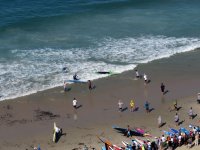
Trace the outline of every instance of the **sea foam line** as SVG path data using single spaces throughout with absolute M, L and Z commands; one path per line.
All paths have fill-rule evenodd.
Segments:
M 111 71 L 119 73 L 133 69 L 140 63 L 146 63 L 153 60 L 172 56 L 174 54 L 193 50 L 200 47 L 200 39 L 196 38 L 180 38 L 160 36 L 144 36 L 137 38 L 126 38 L 120 39 L 106 38 L 100 41 L 96 41 L 96 46 L 85 48 L 63 49 L 54 49 L 48 48 L 44 49 L 24 50 L 11 50 L 14 59 L 7 62 L 0 63 L 0 68 L 1 72 L 0 77 L 0 89 L 2 96 L 0 100 L 11 99 L 18 97 L 27 95 L 55 87 L 62 86 L 64 80 L 71 79 L 73 74 L 77 72 L 81 79 L 86 80 L 90 79 L 91 80 L 104 77 L 107 75 L 99 75 L 94 72 L 99 71 Z M 67 67 L 69 71 L 68 73 L 62 73 L 62 67 Z

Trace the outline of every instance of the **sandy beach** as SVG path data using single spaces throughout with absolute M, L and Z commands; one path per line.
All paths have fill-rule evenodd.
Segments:
M 130 139 L 118 133 L 112 129 L 113 124 L 126 128 L 128 124 L 132 127 L 139 127 L 146 130 L 152 135 L 157 137 L 162 135 L 162 130 L 167 130 L 171 127 L 176 128 L 174 121 L 175 111 L 169 112 L 168 108 L 172 105 L 173 101 L 177 100 L 178 104 L 181 108 L 178 112 L 182 126 L 188 129 L 189 124 L 199 125 L 199 120 L 200 106 L 196 103 L 197 94 L 200 90 L 200 82 L 199 78 L 200 74 L 197 54 L 199 53 L 199 49 L 192 52 L 180 54 L 167 58 L 140 65 L 137 68 L 141 74 L 146 73 L 151 81 L 148 85 L 144 85 L 144 79 L 135 80 L 135 74 L 134 70 L 92 81 L 96 88 L 90 92 L 88 89 L 88 84 L 78 84 L 68 85 L 72 89 L 67 92 L 63 92 L 63 87 L 56 88 L 36 93 L 31 95 L 9 100 L 1 101 L 0 106 L 0 150 L 31 150 L 36 146 L 40 145 L 42 150 L 77 150 L 82 148 L 85 143 L 90 149 L 94 148 L 100 150 L 103 145 L 97 137 L 97 135 L 104 137 L 108 139 L 115 144 L 122 146 L 121 141 L 125 140 L 130 143 Z M 53 124 L 55 121 L 63 130 L 64 134 L 57 143 L 52 143 Z M 129 112 L 129 105 L 131 99 L 134 99 L 136 106 L 140 108 L 135 112 Z M 118 112 L 118 107 L 117 103 L 120 98 L 124 104 L 124 107 L 128 107 L 128 109 L 122 112 Z M 193 120 L 190 120 L 187 113 L 191 106 L 197 115 Z M 147 99 L 150 104 L 150 108 L 154 108 L 148 115 L 144 109 L 144 104 Z M 157 119 L 160 114 L 163 121 L 167 123 L 161 128 L 157 128 Z M 160 85 L 162 81 L 168 91 L 163 97 L 160 89 Z M 73 98 L 76 98 L 80 107 L 76 110 L 73 108 L 72 103 Z M 177 149 L 184 149 L 187 148 L 183 146 Z M 199 149 L 199 147 L 193 147 L 193 149 Z M 191 58 L 193 61 L 186 61 Z

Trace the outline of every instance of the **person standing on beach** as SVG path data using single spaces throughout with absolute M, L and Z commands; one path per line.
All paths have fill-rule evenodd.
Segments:
M 140 76 L 138 70 L 137 69 L 135 70 L 136 78 L 140 78 Z
M 91 92 L 92 89 L 92 85 L 91 80 L 88 80 L 88 87 Z
M 77 108 L 77 101 L 75 97 L 73 100 L 73 106 L 76 110 Z
M 160 115 L 159 114 L 158 121 L 158 128 L 160 128 L 162 124 L 162 119 Z
M 64 86 L 63 84 L 64 88 L 64 92 L 68 91 L 67 90 L 67 83 L 68 82 L 64 81 Z
M 145 74 L 143 76 L 145 84 L 146 83 L 148 83 L 147 75 Z
M 122 108 L 123 104 L 120 99 L 118 103 L 119 112 L 122 112 Z
M 195 135 L 195 146 L 198 146 L 199 144 L 199 135 L 198 131 Z
M 134 100 L 131 100 L 130 103 L 130 111 L 133 112 L 135 108 L 135 105 Z
M 177 127 L 179 124 L 179 117 L 177 112 L 174 118 L 174 120 Z
M 127 137 L 130 137 L 131 135 L 131 130 L 129 124 L 127 127 Z
M 188 113 L 189 115 L 189 119 L 193 119 L 193 111 L 192 107 L 191 107 Z
M 162 82 L 161 85 L 162 86 L 160 86 L 162 94 L 164 95 L 165 91 L 165 86 Z
M 147 113 L 149 113 L 149 104 L 147 100 L 144 106 L 146 110 Z

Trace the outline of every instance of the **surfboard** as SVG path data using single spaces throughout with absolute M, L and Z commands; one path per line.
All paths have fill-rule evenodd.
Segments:
M 79 80 L 66 80 L 66 82 L 79 83 L 87 83 L 87 81 Z
M 99 74 L 103 74 L 112 75 L 116 75 L 120 73 L 117 73 L 109 71 L 99 71 L 95 73 Z
M 164 134 L 169 136 L 174 135 L 174 133 L 163 130 Z
M 122 150 L 122 148 L 116 145 L 113 145 L 113 149 L 116 150 Z
M 54 122 L 53 135 L 53 142 L 56 142 L 56 128 L 55 130 L 56 126 L 56 123 Z
M 183 127 L 180 128 L 181 132 L 182 132 L 188 135 L 191 133 L 186 129 Z
M 117 130 L 118 132 L 123 134 L 126 135 L 127 133 L 127 129 L 125 128 L 121 128 L 117 126 L 113 126 L 113 129 Z M 131 136 L 143 136 L 143 134 L 139 132 L 134 129 L 131 129 L 130 132 Z
M 200 127 L 199 126 L 191 125 L 190 123 L 189 128 L 196 128 L 199 133 L 200 131 Z
M 111 72 L 109 71 L 99 71 L 95 73 L 99 74 L 111 74 Z
M 173 133 L 178 135 L 179 133 L 179 131 L 173 128 L 170 128 L 170 131 Z

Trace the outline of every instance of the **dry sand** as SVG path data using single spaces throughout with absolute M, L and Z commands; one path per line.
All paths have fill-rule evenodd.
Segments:
M 196 94 L 200 89 L 200 82 L 199 78 L 200 74 L 198 65 L 191 64 L 181 61 L 180 57 L 186 57 L 188 53 L 178 55 L 168 58 L 151 62 L 151 63 L 139 65 L 138 70 L 142 73 L 146 73 L 151 81 L 149 84 L 145 85 L 143 79 L 134 80 L 135 75 L 134 71 L 129 71 L 116 75 L 92 81 L 96 88 L 90 92 L 87 84 L 78 84 L 70 85 L 71 90 L 67 92 L 63 92 L 63 88 L 59 87 L 16 99 L 7 100 L 0 102 L 0 150 L 31 150 L 40 143 L 42 150 L 64 150 L 81 149 L 85 143 L 90 148 L 101 149 L 102 143 L 98 140 L 97 135 L 103 136 L 111 141 L 115 144 L 121 145 L 122 140 L 130 141 L 130 139 L 123 136 L 112 129 L 112 125 L 116 125 L 126 128 L 128 124 L 132 127 L 139 127 L 144 129 L 154 136 L 160 136 L 163 130 L 168 130 L 169 127 L 175 127 L 174 120 L 175 111 L 169 112 L 168 108 L 172 105 L 173 100 L 178 99 L 178 105 L 182 108 L 179 110 L 180 120 L 184 122 L 180 126 L 188 128 L 189 123 L 199 125 L 199 115 L 192 120 L 190 120 L 187 113 L 190 107 L 193 107 L 194 112 L 198 114 L 200 113 L 199 105 L 196 102 Z M 125 107 L 129 107 L 130 100 L 134 98 L 136 105 L 140 109 L 135 112 L 130 112 L 129 108 L 123 112 L 118 112 L 118 108 L 117 103 L 120 98 L 123 102 Z M 53 122 L 56 122 L 58 126 L 62 127 L 64 134 L 57 143 L 52 143 Z M 147 115 L 144 109 L 144 103 L 147 99 L 150 103 L 150 107 L 154 109 Z M 157 119 L 160 114 L 163 121 L 167 123 L 161 128 L 157 128 Z M 166 88 L 169 92 L 162 96 L 160 89 L 161 82 L 165 82 Z M 78 104 L 83 106 L 76 110 L 72 106 L 72 101 L 74 97 L 78 100 Z M 179 149 L 184 149 L 184 146 Z

